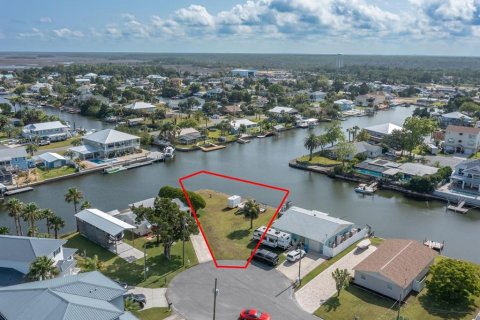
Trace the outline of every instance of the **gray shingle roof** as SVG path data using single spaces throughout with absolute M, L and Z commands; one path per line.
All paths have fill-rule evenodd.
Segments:
M 136 227 L 118 219 L 104 212 L 97 209 L 85 209 L 75 214 L 75 217 L 94 226 L 103 231 L 109 234 L 114 236 L 128 229 L 135 229 Z
M 447 113 L 440 116 L 442 116 L 442 118 L 458 119 L 471 120 L 472 118 L 462 113 L 456 111 L 456 112 Z
M 283 213 L 282 217 L 274 222 L 272 227 L 286 232 L 296 234 L 321 243 L 324 243 L 326 239 L 325 234 L 329 238 L 349 226 L 353 226 L 353 223 L 337 218 L 329 216 L 325 213 L 313 210 L 309 210 L 293 206 Z
M 85 136 L 81 139 L 85 140 L 102 143 L 103 144 L 111 143 L 120 142 L 137 139 L 141 139 L 137 136 L 125 133 L 112 129 L 105 129 Z
M 24 262 L 31 262 L 41 256 L 47 256 L 66 243 L 65 240 L 42 238 L 23 237 L 17 236 L 0 235 L 0 260 Z
M 9 320 L 22 320 L 26 319 L 47 320 L 73 320 L 88 319 L 103 320 L 126 319 L 137 319 L 130 314 L 125 318 L 121 318 L 125 313 L 122 306 L 118 305 L 117 301 L 112 302 L 123 295 L 126 290 L 99 272 L 92 272 L 48 280 L 32 282 L 8 287 L 0 288 L 0 312 Z

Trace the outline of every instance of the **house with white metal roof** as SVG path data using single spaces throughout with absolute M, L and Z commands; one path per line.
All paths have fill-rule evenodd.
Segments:
M 247 129 L 255 128 L 259 125 L 258 124 L 248 119 L 235 119 L 231 121 L 230 120 L 230 124 L 233 132 L 237 132 L 243 124 Z
M 66 158 L 56 153 L 49 152 L 45 152 L 47 153 L 44 153 L 34 157 L 37 161 L 41 163 L 44 168 L 51 169 L 60 167 L 64 166 L 68 163 L 67 162 Z
M 125 109 L 133 111 L 152 112 L 157 108 L 153 105 L 154 104 L 143 102 L 135 102 L 126 106 L 125 105 Z
M 60 141 L 65 140 L 72 136 L 69 132 L 69 127 L 59 121 L 50 121 L 52 122 L 35 123 L 24 126 L 22 132 L 22 136 L 31 140 L 33 140 L 37 138 L 52 141 Z
M 335 217 L 331 217 L 326 213 L 314 210 L 309 210 L 294 206 L 292 206 L 283 213 L 281 217 L 274 222 L 272 228 L 292 234 L 292 238 L 295 243 L 303 243 L 306 252 L 310 250 L 323 254 L 328 257 L 332 257 L 342 251 L 350 245 L 366 236 L 369 230 L 366 228 L 362 229 L 354 227 L 353 223 Z
M 394 130 L 402 130 L 402 127 L 394 124 L 392 123 L 384 123 L 377 125 L 371 126 L 364 128 L 369 134 L 371 140 L 379 140 L 383 139 L 384 136 L 387 135 L 391 134 Z
M 43 320 L 82 320 L 86 319 L 105 320 L 139 320 L 129 312 L 125 311 L 123 295 L 128 291 L 98 271 L 94 271 L 61 278 L 32 282 L 0 288 L 0 319 L 11 320 L 24 320 L 28 319 Z
M 75 153 L 78 158 L 83 159 L 109 158 L 133 153 L 140 148 L 140 137 L 122 132 L 112 129 L 105 129 L 82 137 L 82 141 L 83 145 L 77 147 L 73 147 L 69 149 Z
M 83 236 L 105 248 L 112 249 L 116 251 L 118 243 L 123 239 L 125 230 L 131 230 L 135 229 L 135 226 L 114 217 L 98 209 L 90 208 L 81 211 L 75 214 L 77 226 L 77 229 Z
M 277 115 L 288 114 L 293 115 L 298 113 L 298 109 L 297 111 L 296 109 L 291 107 L 275 106 L 275 107 L 268 110 L 268 113 L 273 115 Z
M 13 284 L 9 279 L 12 274 L 19 273 L 25 276 L 29 271 L 30 264 L 38 257 L 45 256 L 53 260 L 60 272 L 60 276 L 70 275 L 79 272 L 76 268 L 76 263 L 73 256 L 77 249 L 65 248 L 66 240 L 5 235 L 0 235 L 0 286 L 8 284 Z

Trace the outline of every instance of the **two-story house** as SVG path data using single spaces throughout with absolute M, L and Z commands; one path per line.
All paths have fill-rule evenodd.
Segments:
M 450 125 L 446 129 L 444 150 L 448 153 L 462 153 L 468 155 L 473 154 L 479 150 L 480 146 L 480 128 L 469 127 Z
M 62 247 L 66 244 L 66 240 L 31 237 L 0 235 L 0 280 L 7 283 L 2 285 L 9 285 L 23 282 L 23 277 L 28 274 L 31 263 L 37 258 L 45 256 L 53 260 L 60 273 L 60 276 L 72 275 L 78 273 L 73 255 L 78 250 Z
M 345 99 L 341 99 L 333 102 L 335 105 L 339 106 L 340 110 L 343 111 L 351 110 L 353 108 L 354 104 L 354 102 L 350 100 Z
M 27 153 L 25 147 L 19 147 L 15 148 L 8 148 L 0 149 L 0 167 L 9 170 L 17 170 L 15 169 L 23 170 L 27 170 L 28 168 Z
M 54 121 L 50 122 L 47 122 L 30 124 L 23 127 L 22 135 L 26 138 L 33 140 L 38 138 L 41 139 L 47 139 L 51 141 L 61 141 L 65 140 L 71 136 L 69 132 L 69 126 L 65 125 L 59 121 Z
M 442 128 L 446 128 L 450 125 L 463 126 L 469 126 L 472 122 L 472 118 L 462 113 L 458 112 L 452 112 L 450 113 L 442 114 L 439 118 L 439 123 Z
M 133 153 L 140 148 L 140 137 L 122 132 L 112 129 L 106 129 L 82 137 L 82 141 L 83 145 L 70 148 L 69 150 L 73 151 L 78 158 L 82 159 L 101 159 L 115 157 Z
M 474 159 L 470 160 L 466 160 L 456 165 L 454 171 L 451 176 L 451 187 L 455 188 L 459 188 L 473 192 L 479 194 L 480 192 L 480 159 Z

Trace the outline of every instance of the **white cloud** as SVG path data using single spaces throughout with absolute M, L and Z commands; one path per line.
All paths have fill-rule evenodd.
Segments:
M 49 24 L 53 22 L 52 18 L 50 17 L 42 17 L 39 19 L 40 23 Z
M 205 26 L 212 27 L 215 25 L 214 16 L 210 15 L 205 7 L 198 5 L 191 5 L 187 8 L 183 8 L 175 11 L 173 18 L 174 20 L 187 26 Z
M 30 39 L 34 38 L 41 39 L 45 38 L 45 34 L 37 28 L 32 28 L 30 32 L 19 33 L 17 34 L 17 38 L 22 39 Z
M 57 38 L 66 39 L 76 39 L 84 37 L 84 36 L 83 32 L 66 28 L 61 28 L 63 29 L 55 29 L 54 28 L 53 33 Z

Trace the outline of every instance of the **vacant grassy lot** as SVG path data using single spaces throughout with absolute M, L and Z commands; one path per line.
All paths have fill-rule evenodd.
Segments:
M 161 320 L 166 318 L 171 315 L 171 312 L 167 310 L 169 309 L 167 308 L 152 308 L 144 310 L 131 312 L 141 320 Z
M 227 208 L 227 201 L 228 195 L 214 191 L 208 190 L 195 191 L 204 198 L 207 204 L 206 208 L 200 212 L 200 222 L 216 259 L 221 260 L 246 260 L 251 254 L 252 249 L 256 246 L 257 242 L 251 240 L 255 229 L 263 225 L 268 225 L 269 221 L 276 210 L 268 206 L 266 212 L 260 214 L 259 218 L 253 221 L 253 228 L 250 230 L 250 219 L 245 218 L 243 214 L 236 209 L 231 209 Z
M 132 263 L 128 263 L 114 254 L 90 241 L 82 236 L 78 233 L 74 233 L 64 237 L 68 241 L 65 247 L 78 248 L 78 255 L 92 257 L 96 254 L 104 264 L 102 271 L 105 275 L 113 279 L 123 281 L 130 285 L 152 288 L 165 287 L 174 276 L 185 269 L 182 265 L 182 242 L 176 243 L 173 247 L 171 253 L 172 257 L 170 261 L 165 258 L 163 254 L 163 248 L 161 245 L 157 246 L 155 239 L 148 241 L 143 236 L 134 240 L 134 247 L 142 251 L 145 243 L 147 243 L 147 257 L 146 261 L 148 269 L 146 282 L 144 279 L 144 260 L 140 259 Z M 192 266 L 198 263 L 194 250 L 190 242 L 185 242 L 185 261 L 186 267 Z M 132 240 L 124 240 L 132 246 Z M 79 257 L 79 266 L 83 258 Z M 129 234 L 125 236 L 131 239 L 131 235 Z
M 40 151 L 64 147 L 71 146 L 71 142 L 76 138 L 71 138 L 63 141 L 53 142 L 47 145 L 41 146 L 38 147 L 39 152 Z
M 51 169 L 43 169 L 37 168 L 36 170 L 40 177 L 40 181 L 42 181 L 48 179 L 66 175 L 74 173 L 76 171 L 75 168 L 67 166 L 63 166 L 63 167 Z
M 296 159 L 297 162 L 304 164 L 310 165 L 329 166 L 333 166 L 341 164 L 341 162 L 339 161 L 334 160 L 321 156 L 317 153 L 314 153 L 312 159 L 313 160 L 309 160 L 309 155 L 305 155 Z

